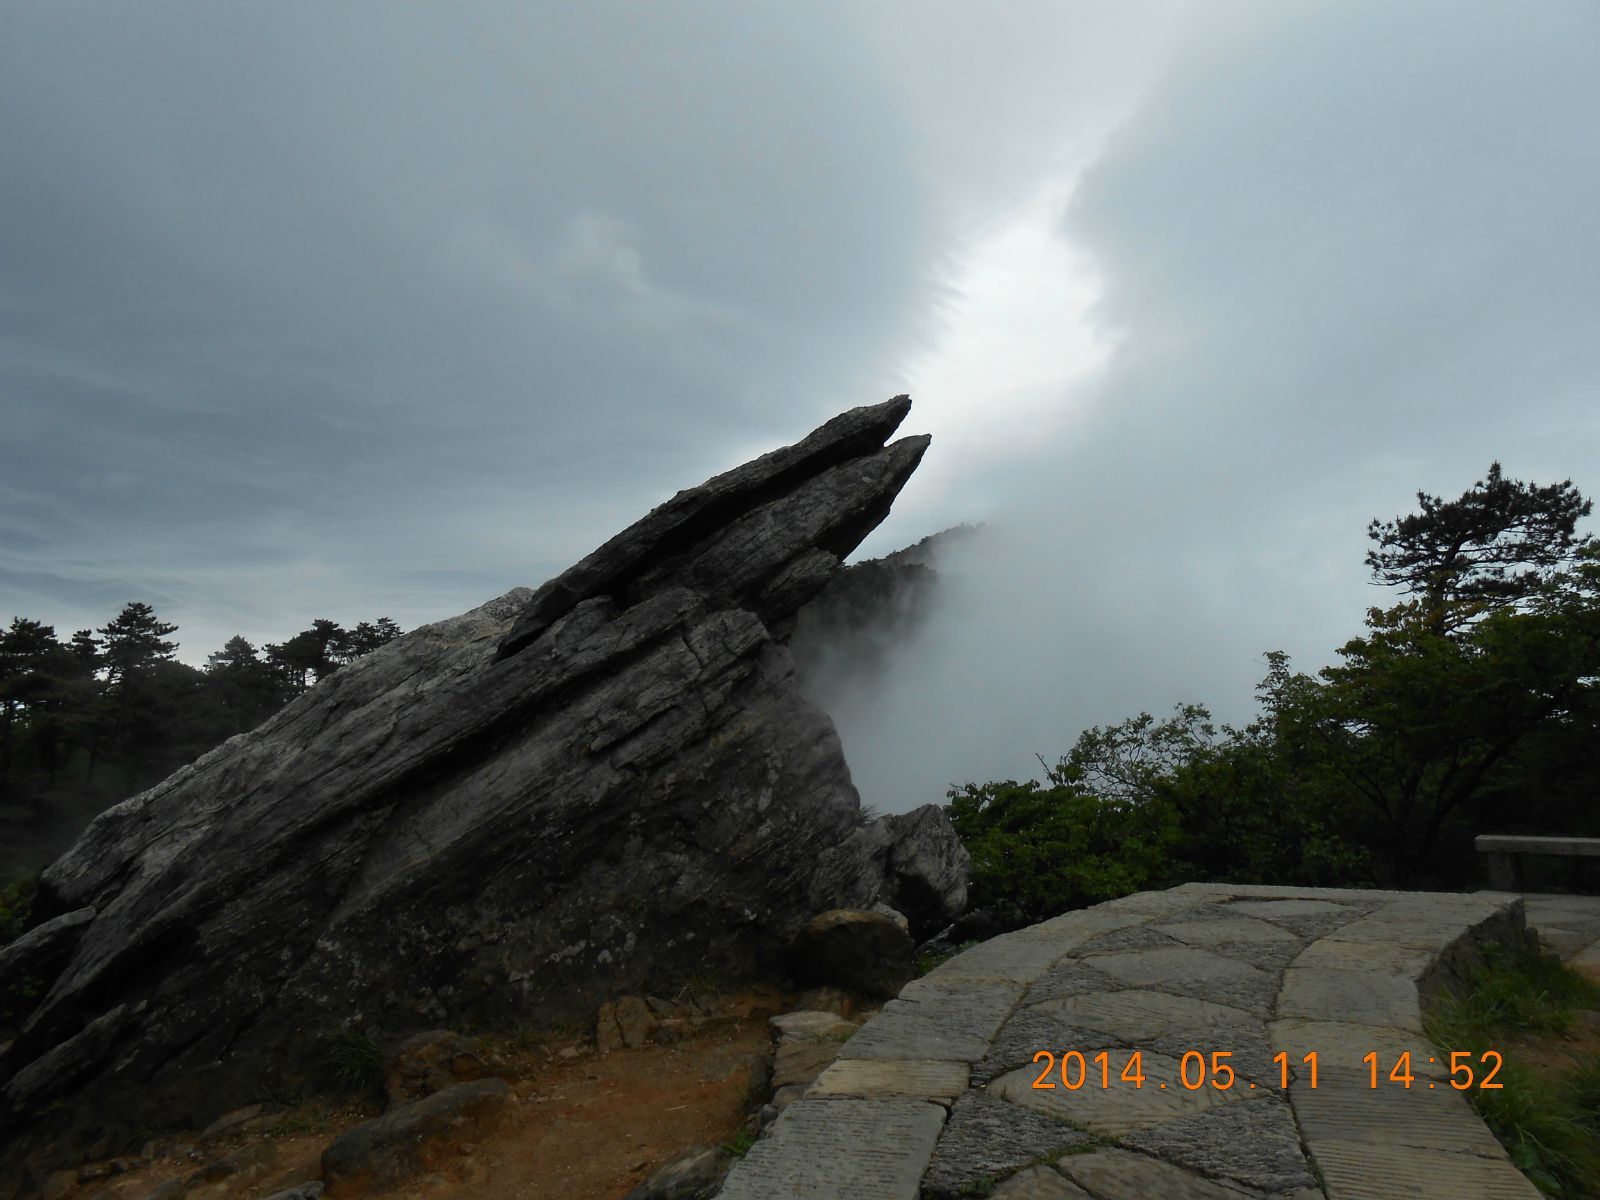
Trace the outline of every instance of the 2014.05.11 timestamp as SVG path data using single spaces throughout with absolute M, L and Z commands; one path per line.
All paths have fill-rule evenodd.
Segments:
M 1275 1085 L 1240 1079 L 1231 1062 L 1232 1052 L 1190 1050 L 1181 1056 L 1176 1080 L 1153 1080 L 1146 1075 L 1142 1051 L 1131 1051 L 1118 1069 L 1109 1050 L 1088 1055 L 1072 1049 L 1059 1054 L 1046 1049 L 1033 1055 L 1034 1065 L 1044 1064 L 1031 1086 L 1037 1090 L 1052 1090 L 1058 1086 L 1053 1076 L 1060 1074 L 1060 1086 L 1070 1091 L 1097 1086 L 1107 1089 L 1124 1085 L 1165 1089 L 1170 1085 L 1194 1092 L 1209 1087 L 1224 1091 L 1237 1086 L 1252 1088 Z M 1443 1059 L 1427 1057 L 1427 1064 L 1448 1065 L 1449 1075 L 1444 1081 L 1417 1077 L 1412 1052 L 1400 1052 L 1391 1063 L 1372 1051 L 1363 1057 L 1372 1090 L 1384 1086 L 1437 1088 L 1444 1085 L 1459 1091 L 1502 1088 L 1494 1079 L 1504 1064 L 1500 1051 L 1487 1050 L 1477 1054 L 1464 1051 L 1448 1052 Z M 1318 1085 L 1319 1054 L 1313 1050 L 1292 1061 L 1290 1053 L 1280 1051 L 1271 1058 L 1277 1070 L 1276 1087 L 1289 1088 L 1292 1068 L 1314 1090 Z

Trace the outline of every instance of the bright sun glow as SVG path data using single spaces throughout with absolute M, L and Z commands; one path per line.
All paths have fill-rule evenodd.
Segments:
M 1114 343 L 1088 319 L 1102 289 L 1091 262 L 1065 239 L 1060 227 L 1062 213 L 1077 181 L 1053 182 L 956 253 L 938 283 L 947 299 L 931 344 L 906 365 L 907 389 L 917 402 L 917 429 L 934 434 L 935 444 L 960 445 L 963 472 L 1056 431 L 1077 409 L 1082 386 L 1108 359 Z M 936 456 L 922 470 L 939 475 L 938 457 L 953 464 L 955 456 Z

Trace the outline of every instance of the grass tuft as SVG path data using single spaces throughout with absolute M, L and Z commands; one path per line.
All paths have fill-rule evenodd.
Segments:
M 327 1039 L 326 1060 L 334 1082 L 343 1090 L 363 1098 L 381 1097 L 385 1090 L 383 1049 L 373 1038 L 359 1031 L 346 1030 Z
M 1600 1058 L 1550 1081 L 1516 1061 L 1507 1040 L 1520 1037 L 1561 1037 L 1568 1033 L 1578 1009 L 1600 1008 L 1600 986 L 1571 970 L 1559 959 L 1531 944 L 1511 949 L 1489 946 L 1458 987 L 1431 1005 L 1424 1021 L 1429 1038 L 1444 1052 L 1467 1051 L 1477 1063 L 1485 1051 L 1498 1051 L 1506 1061 L 1496 1077 L 1501 1089 L 1470 1089 L 1466 1096 L 1529 1180 L 1547 1195 L 1567 1197 L 1600 1196 Z

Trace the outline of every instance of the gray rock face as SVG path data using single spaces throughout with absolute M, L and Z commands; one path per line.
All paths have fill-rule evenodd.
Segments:
M 54 1144 L 63 1156 L 93 1131 L 205 1124 L 226 1110 L 314 1083 L 338 1032 L 376 1030 L 384 1041 L 443 1026 L 586 1018 L 606 999 L 709 971 L 733 979 L 769 969 L 793 933 L 819 910 L 871 904 L 888 888 L 830 719 L 796 691 L 785 638 L 802 606 L 885 514 L 929 444 L 925 436 L 885 443 L 911 405 L 902 397 L 838 416 L 805 439 L 679 494 L 536 592 L 518 588 L 464 615 L 411 632 L 336 673 L 264 723 L 99 817 L 43 877 L 34 912 L 75 938 L 0 1064 L 0 1145 Z
M 890 838 L 885 864 L 886 892 L 881 899 L 908 917 L 914 938 L 920 940 L 942 928 L 965 910 L 971 862 L 969 853 L 956 836 L 942 807 L 930 804 L 905 814 L 883 817 Z
M 94 919 L 95 913 L 91 907 L 62 914 L 38 925 L 0 950 L 0 1023 L 8 1024 L 17 1011 L 29 1007 L 29 999 L 56 977 L 69 959 L 77 943 Z

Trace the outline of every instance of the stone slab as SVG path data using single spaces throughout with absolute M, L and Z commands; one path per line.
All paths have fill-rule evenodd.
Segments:
M 1173 945 L 1140 952 L 1133 951 L 1097 956 L 1090 960 L 1099 969 L 1129 985 L 1236 1007 L 1265 1017 L 1272 1007 L 1279 990 L 1279 973 L 1263 971 L 1247 963 L 1190 946 Z
M 1169 890 L 1170 893 L 1212 897 L 1228 897 L 1241 900 L 1278 899 L 1287 900 L 1324 900 L 1344 904 L 1377 904 L 1409 899 L 1419 896 L 1454 896 L 1458 893 L 1425 893 L 1368 889 L 1235 884 L 1227 883 L 1189 883 Z
M 922 1183 L 924 1200 L 941 1200 L 946 1196 L 971 1195 L 987 1181 L 996 1181 L 1034 1163 L 1090 1143 L 1089 1136 L 1043 1114 L 1005 1102 L 982 1092 L 971 1092 L 961 1097 L 954 1106 Z
M 1176 1121 L 1241 1099 L 1249 1093 L 1239 1086 L 1223 1090 L 1206 1085 L 1193 1091 L 1181 1085 L 1179 1059 L 1144 1051 L 1141 1063 L 1147 1081 L 1140 1087 L 1118 1078 L 1128 1055 L 1112 1052 L 1110 1086 L 1103 1086 L 1094 1064 L 1088 1066 L 1089 1081 L 1073 1091 L 1062 1085 L 1059 1064 L 1043 1082 L 1054 1082 L 1054 1088 L 1033 1087 L 1047 1063 L 1034 1064 L 999 1077 L 986 1089 L 991 1095 L 1106 1137 L 1116 1137 Z
M 1528 894 L 1523 897 L 1527 923 L 1531 925 L 1554 918 L 1567 917 L 1580 919 L 1593 918 L 1600 919 L 1600 897 L 1539 894 Z
M 1481 853 L 1528 854 L 1567 857 L 1600 857 L 1600 839 L 1592 838 L 1512 835 L 1478 835 L 1475 839 L 1475 849 Z
M 1094 966 L 1092 961 L 1070 957 L 1061 961 L 1037 978 L 1030 986 L 1022 1003 L 1028 1005 L 1090 992 L 1120 990 L 1125 984 Z
M 1594 939 L 1588 934 L 1550 926 L 1541 926 L 1536 930 L 1539 940 L 1553 952 L 1565 958 L 1581 953 Z
M 1081 941 L 1100 933 L 1114 929 L 1142 923 L 1149 918 L 1146 914 L 1106 908 L 1104 905 L 1091 908 L 1072 910 L 1029 927 L 1030 930 Z
M 1131 1045 L 1168 1035 L 1187 1034 L 1201 1040 L 1207 1030 L 1216 1026 L 1237 1026 L 1253 1019 L 1248 1012 L 1234 1007 L 1160 992 L 1131 989 L 1117 992 L 1077 995 L 1035 1006 L 1067 1024 L 1110 1034 Z
M 1540 1200 L 1542 1193 L 1508 1161 L 1400 1146 L 1383 1146 L 1365 1142 L 1325 1141 L 1311 1145 L 1312 1156 L 1322 1174 L 1330 1200 L 1446 1200 Z
M 1172 947 L 1180 944 L 1174 938 L 1147 925 L 1135 925 L 1105 932 L 1088 939 L 1073 951 L 1073 956 L 1086 959 L 1104 954 Z
M 1259 1096 L 1242 1103 L 1227 1105 L 1124 1137 L 1123 1144 L 1207 1177 L 1227 1179 L 1272 1194 L 1315 1186 L 1316 1182 L 1301 1147 L 1300 1135 L 1289 1105 L 1282 1098 Z
M 858 1022 L 849 1021 L 829 1011 L 800 1010 L 771 1017 L 768 1022 L 769 1028 L 774 1037 L 782 1039 L 845 1041 L 858 1027 Z
M 1005 1022 L 983 1059 L 972 1068 L 971 1078 L 975 1086 L 982 1086 L 999 1075 L 1032 1063 L 1040 1050 L 1048 1050 L 1057 1055 L 1067 1050 L 1093 1053 L 1103 1049 L 1123 1048 L 1122 1040 L 1106 1033 L 1066 1024 L 1053 1014 L 1041 1008 L 1023 1007 L 1017 1009 Z
M 861 1059 L 834 1063 L 819 1075 L 807 1094 L 813 1097 L 841 1096 L 914 1098 L 948 1104 L 965 1091 L 969 1081 L 969 1068 L 965 1063 L 945 1061 L 872 1060 Z
M 1474 927 L 1493 918 L 1495 913 L 1436 911 L 1395 912 L 1391 908 L 1362 917 L 1337 930 L 1340 940 L 1350 942 L 1368 942 L 1390 946 L 1403 946 L 1439 952 L 1464 936 Z
M 1188 945 L 1203 947 L 1212 947 L 1226 943 L 1280 942 L 1287 943 L 1296 941 L 1294 936 L 1271 922 L 1246 915 L 1202 920 L 1179 919 L 1154 926 L 1156 930 Z
M 808 1097 L 787 1106 L 767 1133 L 732 1167 L 718 1196 L 723 1200 L 857 1200 L 869 1196 L 886 1200 L 916 1200 L 921 1179 L 945 1120 L 944 1108 L 917 1100 L 837 1098 L 813 1099 Z
M 1275 899 L 1271 900 L 1240 900 L 1229 906 L 1231 910 L 1243 916 L 1270 922 L 1282 918 L 1350 912 L 1350 906 L 1326 900 L 1312 899 Z
M 1293 937 L 1283 942 L 1233 942 L 1221 943 L 1208 947 L 1214 953 L 1248 963 L 1261 969 L 1278 973 L 1289 966 L 1304 948 L 1305 942 L 1298 938 Z
M 1321 968 L 1299 969 L 1291 967 L 1285 973 L 1277 1008 L 1278 1016 L 1318 1020 L 1342 1020 L 1359 1024 L 1385 1026 L 1420 1032 L 1422 1028 L 1416 984 L 1408 979 L 1364 972 Z
M 1285 1052 L 1292 1072 L 1304 1073 L 1303 1059 L 1306 1054 L 1316 1052 L 1319 1071 L 1366 1071 L 1371 1069 L 1362 1061 L 1368 1053 L 1379 1055 L 1380 1079 L 1385 1081 L 1403 1053 L 1411 1053 L 1411 1073 L 1437 1080 L 1448 1079 L 1448 1056 L 1443 1054 L 1420 1032 L 1400 1030 L 1387 1026 L 1372 1026 L 1346 1022 L 1286 1018 L 1268 1024 L 1268 1043 L 1272 1053 Z M 1275 1081 L 1281 1084 L 1281 1067 L 1275 1066 Z
M 1291 964 L 1292 969 L 1328 968 L 1337 970 L 1375 973 L 1395 976 L 1415 981 L 1419 980 L 1437 959 L 1436 952 L 1418 947 L 1367 940 L 1346 940 L 1339 931 L 1310 943 Z
M 771 1084 L 775 1090 L 787 1086 L 809 1084 L 835 1060 L 841 1047 L 840 1043 L 827 1041 L 786 1040 L 778 1046 L 775 1056 Z
M 1192 893 L 1181 887 L 1164 891 L 1136 893 L 1105 902 L 1095 907 L 1097 911 L 1135 916 L 1147 919 L 1151 917 L 1168 917 L 1209 902 L 1214 898 L 1208 895 Z
M 1306 1077 L 1292 1081 L 1289 1098 L 1305 1141 L 1314 1148 L 1324 1141 L 1434 1150 L 1497 1159 L 1505 1158 L 1505 1151 L 1460 1093 L 1441 1080 L 1419 1079 L 1408 1089 L 1379 1074 L 1379 1087 L 1372 1087 L 1370 1073 L 1322 1069 L 1315 1089 Z
M 1076 946 L 1080 939 L 1075 936 L 1028 929 L 993 938 L 956 955 L 930 972 L 923 978 L 943 983 L 971 979 L 994 979 L 1026 984 L 1031 982 Z
M 1571 957 L 1570 963 L 1574 968 L 1591 972 L 1600 969 L 1600 944 L 1588 946 Z
M 1127 951 L 1096 956 L 1092 961 L 1095 967 L 1129 985 L 1137 987 L 1153 987 L 1171 981 L 1189 981 L 1198 979 L 1263 980 L 1271 977 L 1253 967 L 1191 946 L 1169 945 L 1165 947 L 1140 951 Z
M 1190 1052 L 1200 1053 L 1209 1070 L 1214 1063 L 1226 1063 L 1245 1083 L 1245 1090 L 1282 1092 L 1280 1068 L 1273 1061 L 1261 1021 L 1248 1021 L 1242 1024 L 1209 1026 L 1198 1031 L 1189 1029 L 1155 1038 L 1140 1044 L 1142 1048 L 1164 1054 L 1181 1061 Z M 1258 1085 L 1254 1090 L 1247 1087 L 1250 1081 Z M 1229 1057 L 1223 1059 L 1213 1057 L 1223 1053 Z
M 840 1048 L 839 1059 L 940 1059 L 973 1063 L 985 1057 L 994 1036 L 1021 998 L 1022 985 L 1007 981 L 960 980 L 947 983 L 927 977 L 906 986 L 900 998 L 889 1002 Z
M 1149 1157 L 1117 1149 L 1107 1149 L 1090 1154 L 1068 1156 L 1056 1163 L 1056 1169 L 1100 1200 L 1237 1200 L 1253 1194 Z
M 992 1194 L 995 1200 L 1095 1200 L 1092 1196 L 1049 1167 L 1040 1166 L 1030 1168 L 1013 1176 L 1000 1185 Z

